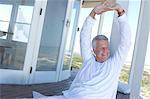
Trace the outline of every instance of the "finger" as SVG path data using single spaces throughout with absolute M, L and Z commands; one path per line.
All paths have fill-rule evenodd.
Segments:
M 105 5 L 109 2 L 107 1 L 106 1 L 102 4 Z
M 107 9 L 111 10 L 115 10 L 114 6 L 113 8 L 111 7 L 107 7 Z
M 108 1 L 104 4 L 107 6 L 111 6 L 112 4 L 112 2 Z
M 106 3 L 106 6 L 109 7 L 114 7 L 116 4 L 112 2 L 111 3 L 110 1 Z

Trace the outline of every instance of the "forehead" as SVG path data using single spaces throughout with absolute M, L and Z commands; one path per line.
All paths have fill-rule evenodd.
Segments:
M 107 40 L 96 40 L 96 46 L 99 47 L 108 47 L 109 43 Z

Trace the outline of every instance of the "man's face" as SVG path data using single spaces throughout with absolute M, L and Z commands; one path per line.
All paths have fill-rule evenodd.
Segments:
M 96 40 L 96 47 L 93 49 L 95 54 L 96 54 L 96 60 L 100 62 L 104 62 L 105 61 L 109 58 L 110 54 L 109 48 L 109 44 L 107 40 Z

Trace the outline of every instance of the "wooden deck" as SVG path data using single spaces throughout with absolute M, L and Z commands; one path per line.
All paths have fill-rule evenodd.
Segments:
M 36 91 L 39 92 L 44 95 L 50 95 L 48 96 L 55 95 L 61 95 L 63 90 L 65 90 L 69 88 L 75 76 L 76 72 L 77 71 L 72 71 L 72 74 L 70 78 L 66 80 L 60 82 L 54 83 L 37 84 L 27 85 L 3 85 L 5 84 L 1 85 L 0 86 L 0 99 L 4 99 L 17 98 L 17 99 L 20 98 L 32 98 L 32 91 Z M 117 94 L 117 98 L 115 99 L 129 99 L 129 95 L 122 94 L 118 92 Z

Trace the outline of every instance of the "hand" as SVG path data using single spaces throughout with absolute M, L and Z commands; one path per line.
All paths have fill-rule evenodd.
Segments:
M 92 16 L 94 20 L 95 19 L 95 15 L 98 14 L 98 15 L 103 13 L 104 12 L 113 10 L 110 6 L 109 2 L 107 1 L 106 1 L 102 4 L 98 5 L 94 8 L 90 14 L 91 18 Z
M 121 16 L 123 15 L 125 11 L 124 10 L 119 4 L 110 2 L 107 2 L 107 4 L 108 8 L 113 10 L 117 11 L 118 15 Z
M 96 6 L 93 11 L 96 13 L 94 14 L 98 14 L 98 15 L 103 13 L 104 12 L 113 10 L 113 8 L 111 8 L 112 5 L 113 4 L 107 1 L 104 2 L 104 3 Z
M 117 11 L 118 15 L 121 16 L 123 15 L 125 11 L 124 10 L 119 4 L 111 2 L 106 1 L 102 4 L 98 5 L 94 8 L 90 14 L 90 16 L 94 18 L 95 20 L 95 15 L 98 14 L 98 15 L 104 13 L 102 12 L 110 11 L 114 10 Z

